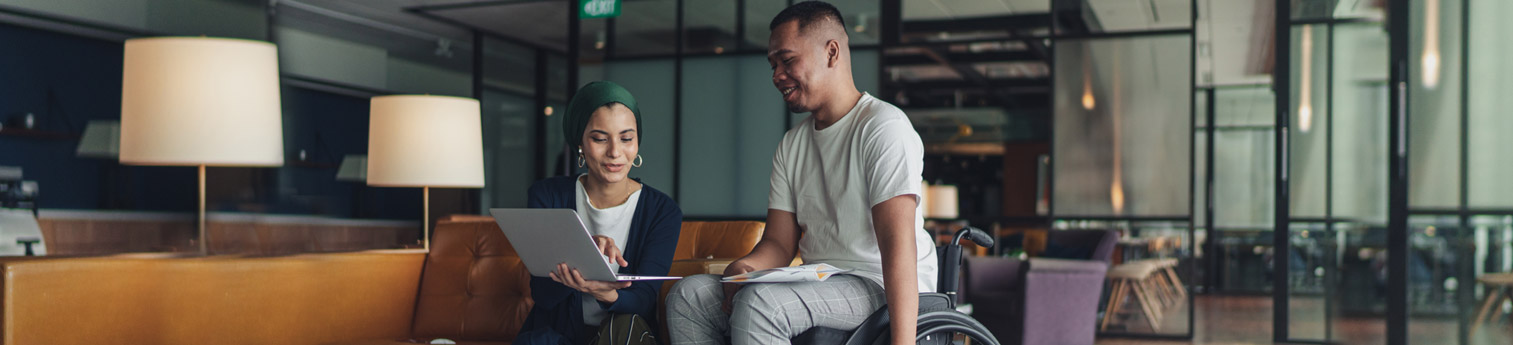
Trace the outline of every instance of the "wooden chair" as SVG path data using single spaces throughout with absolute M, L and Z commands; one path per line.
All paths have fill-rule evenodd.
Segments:
M 1487 322 L 1495 323 L 1499 320 L 1503 313 L 1501 309 L 1502 301 L 1507 300 L 1513 300 L 1513 273 L 1490 273 L 1477 278 L 1478 282 L 1486 286 L 1486 295 L 1482 306 L 1471 326 L 1471 333 L 1475 334 L 1476 330 L 1490 314 L 1491 319 Z

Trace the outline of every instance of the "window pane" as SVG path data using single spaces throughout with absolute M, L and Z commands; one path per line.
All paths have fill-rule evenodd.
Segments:
M 1498 33 L 1513 32 L 1513 21 L 1506 20 L 1507 14 L 1513 14 L 1513 2 L 1494 0 L 1473 0 L 1470 23 L 1470 75 L 1468 92 L 1469 122 L 1469 203 L 1471 207 L 1488 208 L 1513 208 L 1513 179 L 1508 178 L 1508 172 L 1513 170 L 1513 157 L 1507 150 L 1506 133 L 1513 133 L 1513 116 L 1509 112 L 1513 107 L 1513 97 L 1508 97 L 1508 90 L 1513 90 L 1513 67 L 1507 64 L 1507 56 L 1513 56 L 1513 42 Z
M 736 34 L 736 0 L 702 0 L 698 1 L 684 1 L 684 26 L 685 54 L 720 54 L 728 52 L 735 52 L 737 39 Z
M 1218 128 L 1235 127 L 1269 128 L 1275 126 L 1275 98 L 1269 85 L 1254 87 L 1232 88 L 1219 89 L 1215 95 L 1215 121 Z
M 1387 56 L 1388 38 L 1380 23 L 1335 25 L 1332 40 L 1334 44 L 1330 113 L 1333 127 L 1332 194 L 1333 217 L 1373 224 L 1387 223 L 1388 177 L 1388 124 Z
M 880 5 L 878 0 L 833 0 L 829 2 L 839 9 L 843 17 L 849 37 L 851 46 L 879 44 L 880 40 L 880 27 L 879 23 L 880 13 Z
M 493 89 L 485 89 L 482 101 L 482 121 L 484 141 L 485 175 L 486 181 L 482 204 L 485 209 L 502 207 L 517 208 L 525 207 L 527 190 L 535 178 L 534 169 L 534 121 L 542 116 L 534 107 L 534 99 L 525 95 Z
M 1195 126 L 1193 130 L 1194 140 L 1194 160 L 1191 168 L 1194 178 L 1193 185 L 1194 191 L 1193 196 L 1194 200 L 1193 221 L 1194 226 L 1201 227 L 1205 226 L 1206 217 L 1207 189 L 1206 182 L 1207 170 L 1207 153 L 1209 149 L 1207 141 L 1207 134 L 1203 125 L 1207 116 L 1207 94 L 1212 91 L 1200 91 L 1195 92 L 1194 97 Z
M 535 88 L 535 75 L 536 67 L 535 50 L 530 48 L 490 38 L 485 38 L 484 57 L 482 74 L 485 87 L 514 92 L 520 94 L 533 95 Z
M 1437 343 L 1446 344 L 1457 344 L 1459 329 L 1457 316 L 1468 314 L 1477 307 L 1476 303 L 1456 303 L 1457 293 L 1460 287 L 1458 265 L 1468 269 L 1473 249 L 1469 240 L 1474 232 L 1462 227 L 1457 216 L 1449 215 L 1409 215 L 1408 222 L 1407 281 L 1407 303 L 1409 310 L 1409 342 L 1417 344 Z M 1468 280 L 1468 288 L 1475 288 L 1474 283 Z M 1498 326 L 1492 326 L 1494 332 Z M 1489 342 L 1477 344 L 1494 344 Z
M 580 24 L 579 47 L 580 56 L 582 60 L 591 61 L 602 61 L 608 49 L 608 38 L 607 23 L 608 19 L 581 19 Z
M 1269 230 L 1274 227 L 1276 190 L 1275 177 L 1275 134 L 1273 130 L 1234 129 L 1218 131 L 1215 135 L 1214 223 L 1218 230 Z
M 681 189 L 697 193 L 684 193 L 680 202 L 686 215 L 762 217 L 766 214 L 772 158 L 784 132 L 782 116 L 786 114 L 782 100 L 771 86 L 769 66 L 763 56 L 693 58 L 684 61 L 682 146 Z
M 1055 115 L 1054 206 L 1056 216 L 1128 215 L 1150 216 L 1184 216 L 1189 214 L 1189 174 L 1178 173 L 1189 169 L 1191 85 L 1189 39 L 1185 36 L 1166 36 L 1153 38 L 1067 41 L 1057 43 Z
M 622 16 L 614 18 L 614 57 L 653 56 L 676 54 L 676 20 L 677 0 L 646 0 L 644 1 L 627 1 L 621 3 Z
M 771 22 L 787 5 L 785 1 L 745 1 L 745 33 L 746 47 L 762 51 L 766 50 L 770 34 L 769 26 Z
M 674 62 L 670 59 L 650 59 L 631 61 L 613 61 L 604 65 L 604 80 L 612 81 L 624 87 L 633 94 L 637 101 L 642 116 L 641 123 L 639 151 L 644 160 L 643 166 L 632 169 L 630 177 L 642 178 L 643 183 L 658 189 L 670 195 L 674 194 L 673 164 L 674 122 Z M 633 2 L 622 5 L 628 7 Z
M 1413 208 L 1456 208 L 1460 205 L 1461 104 L 1460 71 L 1461 51 L 1459 0 L 1413 0 L 1409 34 L 1409 132 L 1409 205 Z
M 1327 25 L 1297 25 L 1292 27 L 1292 40 L 1296 49 L 1292 50 L 1292 79 L 1291 115 L 1289 131 L 1289 158 L 1290 218 L 1321 218 L 1325 216 L 1328 159 L 1328 117 L 1328 57 L 1329 35 Z

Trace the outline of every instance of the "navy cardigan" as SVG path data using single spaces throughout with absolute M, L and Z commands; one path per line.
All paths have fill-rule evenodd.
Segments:
M 627 243 L 618 244 L 628 265 L 619 269 L 619 274 L 648 275 L 659 276 L 668 274 L 681 229 L 682 213 L 679 206 L 667 195 L 644 184 L 632 219 Z M 515 344 L 582 344 L 594 330 L 587 329 L 583 320 L 582 293 L 547 278 L 532 276 L 530 284 L 531 294 L 534 304 L 516 340 Z M 627 288 L 618 290 L 618 300 L 611 304 L 600 303 L 610 314 L 638 314 L 645 320 L 655 320 L 659 292 L 663 281 L 637 281 Z M 560 176 L 545 179 L 532 184 L 528 194 L 528 207 L 577 209 L 576 176 Z

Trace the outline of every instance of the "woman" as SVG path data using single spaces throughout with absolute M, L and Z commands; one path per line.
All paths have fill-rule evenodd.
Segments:
M 667 275 L 681 227 L 682 215 L 680 208 L 670 197 L 628 176 L 631 168 L 641 166 L 644 160 L 638 152 L 642 129 L 636 101 L 627 90 L 611 82 L 599 81 L 583 86 L 569 104 L 563 123 L 564 137 L 568 146 L 578 152 L 578 166 L 587 172 L 579 175 L 555 177 L 536 182 L 529 190 L 528 206 L 532 208 L 559 208 L 574 209 L 593 236 L 601 252 L 621 267 L 617 273 L 639 275 Z M 628 335 L 636 344 L 647 339 L 655 342 L 653 329 L 649 324 L 655 318 L 660 281 L 614 282 L 584 280 L 576 269 L 559 264 L 557 270 L 545 278 L 532 276 L 531 291 L 534 304 L 515 344 L 582 344 L 612 339 L 621 344 Z

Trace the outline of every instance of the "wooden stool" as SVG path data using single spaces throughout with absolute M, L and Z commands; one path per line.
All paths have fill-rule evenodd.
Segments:
M 1513 300 L 1513 273 L 1492 273 L 1485 274 L 1477 278 L 1478 282 L 1486 286 L 1486 295 L 1482 306 L 1471 326 L 1471 333 L 1474 334 L 1483 321 L 1490 313 L 1491 317 L 1489 322 L 1494 323 L 1498 321 L 1502 314 L 1501 305 L 1503 300 Z
M 1110 321 L 1116 314 L 1130 293 L 1133 292 L 1136 301 L 1152 329 L 1159 331 L 1159 326 L 1162 310 L 1158 305 L 1157 296 L 1158 292 L 1153 289 L 1151 278 L 1157 267 L 1149 263 L 1134 262 L 1117 265 L 1108 271 L 1107 276 L 1113 283 L 1112 290 L 1105 314 L 1100 326 L 1100 330 L 1106 330 Z
M 1159 267 L 1160 273 L 1167 282 L 1172 291 L 1179 299 L 1186 298 L 1187 292 L 1180 278 L 1175 270 L 1179 263 L 1179 260 L 1175 258 L 1164 258 L 1160 259 L 1154 259 Z
M 1177 275 L 1175 269 L 1178 263 L 1178 259 L 1172 258 L 1161 258 L 1157 259 L 1144 259 L 1130 262 L 1153 266 L 1154 271 L 1149 279 L 1162 303 L 1163 307 L 1170 307 L 1174 306 L 1181 301 L 1186 298 L 1186 291 L 1181 280 Z

